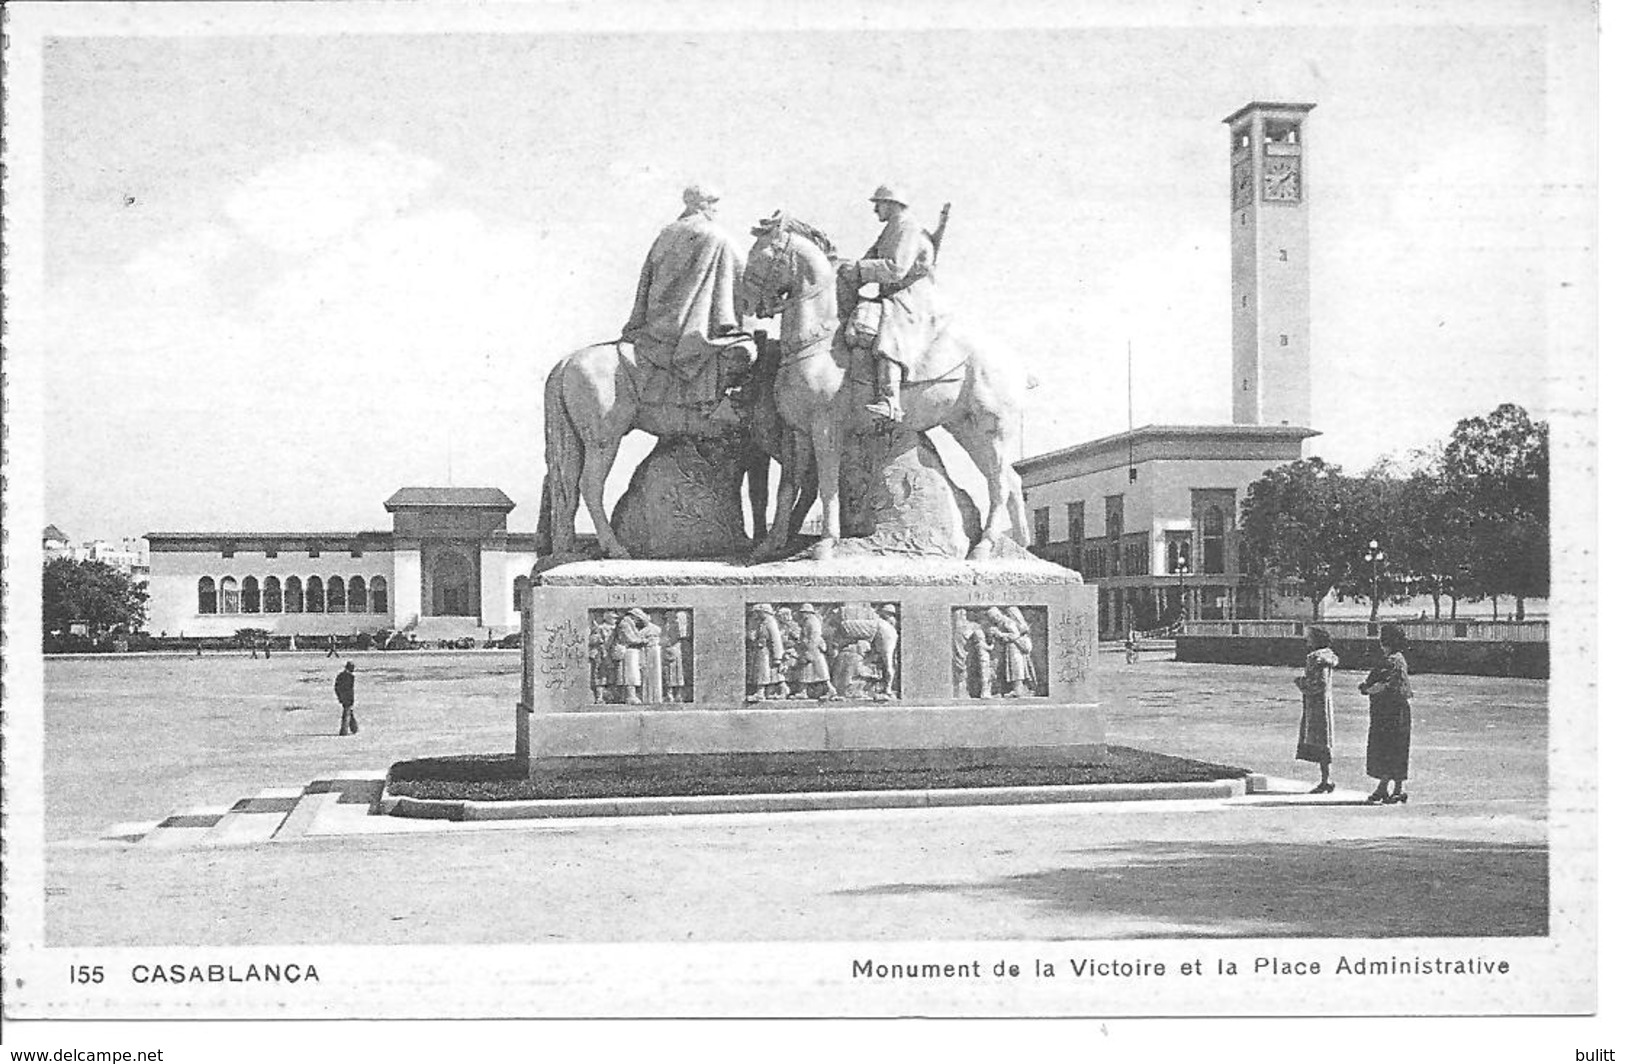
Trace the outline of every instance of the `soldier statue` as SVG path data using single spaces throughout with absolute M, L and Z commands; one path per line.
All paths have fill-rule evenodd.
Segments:
M 875 214 L 884 225 L 873 246 L 857 261 L 843 267 L 843 281 L 849 285 L 878 284 L 878 296 L 869 300 L 862 297 L 847 322 L 844 339 L 854 354 L 872 356 L 878 397 L 866 410 L 885 421 L 900 423 L 904 416 L 900 395 L 905 368 L 930 346 L 934 324 L 934 277 L 935 245 L 930 235 L 910 213 L 907 194 L 892 185 L 881 184 L 870 198 Z

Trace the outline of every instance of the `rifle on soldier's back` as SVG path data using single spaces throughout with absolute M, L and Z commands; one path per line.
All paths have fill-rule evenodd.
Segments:
M 952 203 L 945 203 L 941 209 L 939 216 L 939 222 L 934 232 L 928 234 L 930 239 L 933 244 L 936 254 L 940 256 L 941 247 L 950 216 Z

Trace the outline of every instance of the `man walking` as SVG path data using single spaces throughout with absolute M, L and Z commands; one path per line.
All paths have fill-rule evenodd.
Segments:
M 334 690 L 342 709 L 339 736 L 358 733 L 359 729 L 353 710 L 355 685 L 354 662 L 346 662 L 343 670 L 338 673 L 334 683 Z

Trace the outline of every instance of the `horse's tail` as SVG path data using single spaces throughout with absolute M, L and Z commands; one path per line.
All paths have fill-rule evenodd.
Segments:
M 579 485 L 584 459 L 583 445 L 567 411 L 564 393 L 564 377 L 570 360 L 566 359 L 557 364 L 549 373 L 544 386 L 544 458 L 546 470 L 537 531 L 538 555 L 569 552 L 573 548 L 574 523 L 579 501 Z

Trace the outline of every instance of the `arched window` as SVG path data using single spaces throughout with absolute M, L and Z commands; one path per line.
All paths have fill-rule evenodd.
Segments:
M 302 581 L 297 576 L 289 576 L 286 581 L 286 591 L 284 607 L 287 613 L 304 613 L 304 598 Z
M 367 588 L 365 579 L 360 576 L 355 576 L 350 579 L 348 586 L 348 611 L 352 613 L 364 613 L 367 609 Z
M 324 597 L 323 584 L 320 577 L 312 576 L 306 581 L 305 602 L 306 613 L 323 613 Z
M 523 601 L 525 592 L 530 588 L 529 576 L 522 576 L 515 578 L 513 585 L 513 610 L 518 612 L 523 610 Z
M 281 580 L 273 575 L 265 579 L 263 587 L 263 597 L 262 604 L 264 613 L 281 613 L 283 608 Z
M 346 588 L 344 580 L 336 575 L 329 578 L 326 591 L 326 613 L 344 613 L 346 608 L 345 599 Z
M 197 589 L 199 614 L 215 614 L 217 610 L 217 602 L 215 582 L 211 577 L 204 576 L 199 580 Z
M 241 606 L 240 595 L 236 578 L 226 577 L 220 581 L 221 613 L 226 614 L 236 614 L 240 612 Z
M 371 582 L 371 612 L 381 614 L 389 613 L 388 590 L 387 580 L 381 576 L 375 576 Z
M 248 575 L 243 581 L 241 594 L 242 600 L 242 612 L 247 613 L 259 613 L 261 605 L 260 587 L 257 578 Z
M 1210 506 L 1203 515 L 1202 526 L 1203 572 L 1211 574 L 1225 572 L 1225 544 L 1226 522 L 1223 510 L 1217 506 Z

